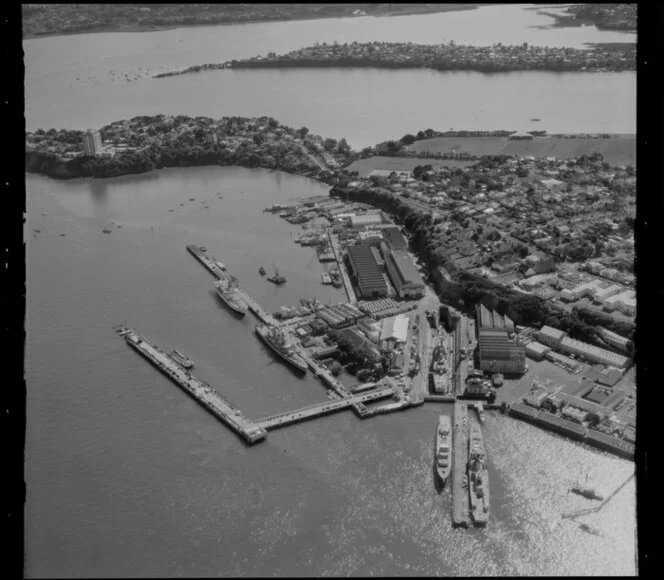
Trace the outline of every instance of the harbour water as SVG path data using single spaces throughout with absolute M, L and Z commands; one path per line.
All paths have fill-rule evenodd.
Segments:
M 439 495 L 434 486 L 434 431 L 439 413 L 452 410 L 438 403 L 362 421 L 349 411 L 271 432 L 266 441 L 252 449 L 140 357 L 112 331 L 115 324 L 124 322 L 165 349 L 179 348 L 196 361 L 196 372 L 254 419 L 325 400 L 325 390 L 312 376 L 297 377 L 254 337 L 252 317 L 235 318 L 215 296 L 212 276 L 184 249 L 190 243 L 206 246 L 269 312 L 314 294 L 323 303 L 344 301 L 343 290 L 321 285 L 315 249 L 292 243 L 300 229 L 261 209 L 297 197 L 325 194 L 327 189 L 305 178 L 274 172 L 236 168 L 189 168 L 104 180 L 58 181 L 27 175 L 26 451 L 25 572 L 27 577 L 284 575 L 633 575 L 635 571 L 635 482 L 630 482 L 603 511 L 583 519 L 602 531 L 601 537 L 587 534 L 560 514 L 584 506 L 584 499 L 566 493 L 570 484 L 588 474 L 594 486 L 608 494 L 632 472 L 633 464 L 503 416 L 487 413 L 485 432 L 491 483 L 491 519 L 486 530 L 452 530 L 448 490 Z M 288 50 L 317 41 L 388 40 L 529 43 L 578 46 L 582 42 L 631 40 L 631 36 L 585 29 L 537 29 L 553 20 L 521 7 L 490 7 L 465 12 L 392 18 L 300 22 L 58 37 L 26 41 L 26 127 L 85 128 L 140 114 L 271 115 L 281 121 L 326 135 L 343 136 L 356 148 L 422 128 L 515 128 L 524 119 L 549 116 L 567 120 L 566 130 L 634 132 L 634 74 L 517 76 L 458 73 L 439 76 L 423 71 L 233 71 L 151 80 L 143 72 Z M 289 279 L 282 288 L 268 283 L 256 272 L 261 264 L 270 272 L 273 262 Z M 504 29 L 492 26 L 494 10 L 509 10 Z
M 400 17 L 341 19 L 189 28 L 140 33 L 101 33 L 27 40 L 24 44 L 26 68 L 26 125 L 29 130 L 55 128 L 87 129 L 137 115 L 176 114 L 211 117 L 268 115 L 294 127 L 307 126 L 313 133 L 345 139 L 354 147 L 360 148 L 422 129 L 538 129 L 553 132 L 635 133 L 636 73 L 561 73 L 517 72 L 492 75 L 472 72 L 442 72 L 423 70 L 330 69 L 292 70 L 222 70 L 157 79 L 150 78 L 157 72 L 254 56 L 272 51 L 280 53 L 319 42 L 411 41 L 421 43 L 434 43 L 453 40 L 461 44 L 520 44 L 525 42 L 547 46 L 583 46 L 584 42 L 631 42 L 636 35 L 585 28 L 538 28 L 553 23 L 553 18 L 517 5 L 485 7 L 475 10 Z M 494 26 L 499 16 L 502 26 Z M 542 119 L 533 124 L 531 118 Z
M 361 421 L 349 411 L 275 431 L 262 444 L 248 449 L 235 435 L 124 344 L 111 327 L 124 320 L 164 348 L 182 348 L 196 363 L 196 375 L 229 397 L 251 419 L 325 400 L 325 389 L 311 377 L 299 378 L 269 353 L 254 336 L 251 316 L 238 320 L 215 298 L 211 275 L 186 252 L 186 243 L 203 244 L 239 278 L 241 285 L 269 309 L 296 302 L 300 296 L 317 294 L 322 302 L 344 300 L 343 291 L 320 285 L 320 271 L 314 248 L 300 248 L 290 238 L 298 229 L 261 209 L 297 196 L 321 194 L 325 189 L 304 178 L 271 172 L 229 168 L 190 168 L 108 180 L 61 182 L 28 175 L 27 266 L 27 319 L 26 576 L 56 576 L 365 575 L 586 574 L 634 574 L 635 499 L 633 481 L 599 514 L 587 517 L 605 536 L 589 536 L 560 514 L 583 506 L 583 499 L 566 493 L 570 484 L 587 473 L 595 486 L 609 492 L 633 470 L 633 464 L 573 443 L 513 419 L 488 413 L 485 435 L 491 473 L 492 518 L 486 530 L 460 532 L 451 528 L 449 493 L 437 494 L 433 474 L 434 430 L 441 404 Z M 287 275 L 288 283 L 278 289 L 259 276 L 257 266 L 274 262 Z M 112 221 L 113 234 L 100 231 Z

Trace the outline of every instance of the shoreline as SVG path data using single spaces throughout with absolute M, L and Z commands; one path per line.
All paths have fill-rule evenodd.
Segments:
M 473 10 L 485 6 L 490 6 L 493 4 L 449 4 L 447 5 L 431 5 L 430 9 L 425 8 L 404 10 L 396 10 L 360 15 L 347 14 L 339 15 L 311 15 L 289 18 L 262 19 L 238 21 L 203 22 L 190 24 L 184 23 L 164 25 L 129 24 L 125 26 L 119 25 L 102 25 L 90 29 L 53 32 L 23 34 L 22 41 L 54 37 L 72 36 L 85 34 L 108 33 L 132 33 L 157 32 L 176 29 L 204 28 L 219 26 L 229 26 L 319 20 L 325 19 L 360 18 L 375 17 L 375 18 L 432 14 L 459 11 Z

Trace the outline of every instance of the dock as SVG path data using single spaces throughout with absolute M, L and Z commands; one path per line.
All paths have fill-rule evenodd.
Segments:
M 257 425 L 266 430 L 271 430 L 332 413 L 366 402 L 387 398 L 392 396 L 394 391 L 389 387 L 384 387 L 357 395 L 317 404 L 265 418 L 257 421 Z M 363 416 L 371 416 L 369 413 Z
M 187 245 L 187 250 L 209 271 L 218 279 L 225 279 L 229 277 L 224 271 L 225 268 L 221 268 L 221 263 L 212 256 L 207 254 L 206 251 L 195 245 Z
M 450 403 L 454 403 L 456 401 L 456 397 L 453 395 L 436 395 L 428 394 L 424 396 L 424 402 Z
M 328 236 L 333 253 L 338 265 L 339 270 L 347 296 L 349 303 L 353 304 L 357 303 L 357 299 L 344 265 L 343 262 L 341 249 L 336 235 L 329 231 Z
M 258 318 L 262 322 L 271 326 L 279 325 L 279 323 L 273 316 L 266 311 L 244 290 L 239 287 L 236 290 L 236 294 L 247 304 L 248 310 Z
M 464 487 L 464 481 L 468 458 L 468 421 L 467 404 L 456 402 L 454 410 L 453 453 L 452 470 L 452 499 L 453 505 L 452 522 L 453 526 L 468 526 L 469 522 L 469 495 L 467 484 Z
M 237 407 L 226 399 L 208 384 L 195 377 L 183 369 L 168 355 L 146 339 L 129 328 L 122 332 L 127 343 L 201 404 L 209 411 L 244 439 L 249 444 L 257 443 L 266 437 L 266 432 L 264 428 L 244 416 Z

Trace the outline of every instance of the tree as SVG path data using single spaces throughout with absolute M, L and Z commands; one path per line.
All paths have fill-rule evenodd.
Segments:
M 327 151 L 332 151 L 337 147 L 337 143 L 336 139 L 330 138 L 326 138 L 324 142 L 324 149 Z
M 339 153 L 346 153 L 350 151 L 351 149 L 345 138 L 341 138 L 338 143 L 337 149 Z
M 405 145 L 409 145 L 413 143 L 417 140 L 415 136 L 411 134 L 407 134 L 402 137 L 400 141 Z
M 306 127 L 304 126 L 297 130 L 297 132 L 302 139 L 309 133 L 309 129 Z

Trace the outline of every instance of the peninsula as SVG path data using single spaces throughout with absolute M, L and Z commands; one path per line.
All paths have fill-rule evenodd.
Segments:
M 139 5 L 123 4 L 22 4 L 23 38 L 44 36 L 100 32 L 137 32 L 189 26 L 209 26 L 227 24 L 241 24 L 253 22 L 268 22 L 368 16 L 390 16 L 432 13 L 474 9 L 485 4 L 308 4 L 273 4 L 267 3 L 245 4 L 143 4 Z
M 397 69 L 412 68 L 423 68 L 441 71 L 472 71 L 491 73 L 515 71 L 588 72 L 609 72 L 631 71 L 636 69 L 636 50 L 634 45 L 626 45 L 622 51 L 601 46 L 585 49 L 531 46 L 526 44 L 511 46 L 499 43 L 491 46 L 479 46 L 459 45 L 453 42 L 437 45 L 427 45 L 410 43 L 388 43 L 382 42 L 360 43 L 354 42 L 349 44 L 317 44 L 281 55 L 271 52 L 266 55 L 216 64 L 196 65 L 183 70 L 157 74 L 154 78 L 159 78 L 208 70 L 221 69 L 320 67 L 364 67 Z
M 525 288 L 520 281 L 548 273 L 553 264 L 572 264 L 574 268 L 592 267 L 623 284 L 634 284 L 634 235 L 636 172 L 632 164 L 610 165 L 599 151 L 625 147 L 626 136 L 592 135 L 575 139 L 503 131 L 439 133 L 430 129 L 354 152 L 345 140 L 312 135 L 306 127 L 290 128 L 269 117 L 254 118 L 228 117 L 221 119 L 157 116 L 115 122 L 100 129 L 101 151 L 93 155 L 82 154 L 83 132 L 51 129 L 26 133 L 26 170 L 60 179 L 79 177 L 107 177 L 146 172 L 157 168 L 214 165 L 265 168 L 305 175 L 332 186 L 331 195 L 374 205 L 397 217 L 411 234 L 411 243 L 434 279 L 444 270 L 443 294 L 450 304 L 471 305 L 483 299 L 509 308 L 513 319 L 524 325 L 548 324 L 589 342 L 599 341 L 593 327 L 600 325 L 625 337 L 634 333 L 634 316 L 629 313 L 606 313 L 586 299 L 573 306 L 554 299 L 559 295 L 537 286 Z M 458 153 L 445 151 L 439 141 L 448 140 L 469 140 L 465 150 L 472 150 L 474 142 L 488 138 L 514 145 L 513 154 L 471 155 L 467 159 L 475 161 L 463 167 L 433 166 L 425 147 L 442 149 L 440 159 L 455 159 Z M 416 144 L 427 159 L 408 172 L 374 171 L 365 176 L 348 166 L 361 159 L 369 164 L 375 155 L 413 156 Z M 549 155 L 551 150 L 568 152 Z

